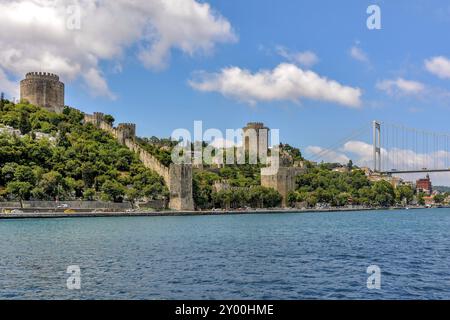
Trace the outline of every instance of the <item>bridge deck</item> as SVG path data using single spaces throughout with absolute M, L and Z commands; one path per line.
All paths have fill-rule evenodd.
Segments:
M 402 170 L 386 171 L 382 171 L 379 173 L 384 174 L 399 174 L 418 173 L 424 173 L 443 172 L 450 172 L 450 168 L 446 168 L 448 169 L 430 169 L 412 170 Z

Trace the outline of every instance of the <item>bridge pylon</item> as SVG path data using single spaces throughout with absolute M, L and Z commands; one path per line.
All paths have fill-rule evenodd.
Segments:
M 381 166 L 381 123 L 378 121 L 374 120 L 372 124 L 373 126 L 373 171 L 376 172 L 380 172 L 382 171 Z

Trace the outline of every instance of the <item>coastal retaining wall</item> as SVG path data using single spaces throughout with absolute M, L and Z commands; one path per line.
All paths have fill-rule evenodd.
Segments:
M 119 124 L 116 129 L 108 123 L 104 121 L 104 113 L 95 113 L 92 115 L 86 114 L 84 119 L 86 123 L 91 123 L 103 130 L 109 133 L 114 137 L 122 144 L 137 154 L 144 166 L 154 171 L 163 178 L 169 190 L 170 194 L 169 208 L 176 210 L 194 210 L 194 205 L 192 187 L 192 165 L 188 164 L 171 164 L 170 167 L 164 166 L 161 162 L 135 142 L 135 136 L 136 128 L 135 124 L 128 123 L 124 124 Z
M 98 201 L 61 201 L 57 202 L 53 201 L 23 201 L 23 208 L 28 209 L 38 208 L 42 208 L 55 209 L 62 205 L 67 205 L 67 209 L 101 209 L 122 210 L 131 209 L 132 207 L 131 203 L 127 202 L 119 203 L 106 202 Z M 0 208 L 20 208 L 21 206 L 20 202 L 0 202 Z

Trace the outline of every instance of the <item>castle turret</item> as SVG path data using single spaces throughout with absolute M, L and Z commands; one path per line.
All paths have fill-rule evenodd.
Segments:
M 51 73 L 43 72 L 31 72 L 26 74 L 26 78 L 20 82 L 20 96 L 21 100 L 26 100 L 32 104 L 38 106 L 43 107 L 53 112 L 62 113 L 65 104 L 64 101 L 64 84 L 59 81 L 59 76 Z
M 268 139 L 269 128 L 264 126 L 264 124 L 260 122 L 251 122 L 246 125 L 243 129 L 243 139 L 245 151 L 251 153 L 255 153 L 259 157 L 263 156 L 267 154 L 268 147 L 268 143 L 269 137 Z
M 117 139 L 118 139 L 120 143 L 125 144 L 125 141 L 128 139 L 134 140 L 135 139 L 136 131 L 136 125 L 132 123 L 119 123 L 116 130 L 117 134 Z

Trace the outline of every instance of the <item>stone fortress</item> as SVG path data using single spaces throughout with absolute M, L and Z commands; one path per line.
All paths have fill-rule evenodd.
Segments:
M 274 172 L 269 168 L 261 168 L 261 186 L 275 189 L 282 195 L 282 206 L 287 207 L 287 197 L 290 192 L 295 190 L 296 184 L 296 177 L 305 171 L 302 165 L 293 161 L 287 154 L 281 154 L 278 160 L 279 168 Z M 243 138 L 245 150 L 252 152 L 256 152 L 260 160 L 266 155 L 269 147 L 269 136 L 268 134 L 270 129 L 260 122 L 249 122 L 243 129 Z
M 152 155 L 141 147 L 136 141 L 136 125 L 132 123 L 121 123 L 114 127 L 105 121 L 103 113 L 95 112 L 91 115 L 86 113 L 84 119 L 85 123 L 91 123 L 95 126 L 109 133 L 118 140 L 120 144 L 124 145 L 137 154 L 139 158 L 146 167 L 154 171 L 163 178 L 170 192 L 169 208 L 175 210 L 191 211 L 195 209 L 192 184 L 193 172 L 193 164 L 172 164 L 168 167 L 164 165 Z M 30 72 L 20 83 L 20 98 L 24 100 L 53 112 L 62 113 L 64 106 L 64 85 L 55 74 L 43 72 Z M 295 165 L 281 154 L 280 166 L 276 173 L 270 172 L 265 168 L 261 168 L 261 185 L 277 190 L 283 197 L 283 206 L 287 206 L 287 194 L 295 189 L 295 177 L 305 170 Z M 256 152 L 258 156 L 267 154 L 269 140 L 268 135 L 269 129 L 260 122 L 250 122 L 243 129 L 243 137 L 245 150 Z M 253 146 L 256 141 L 256 148 Z
M 249 151 L 249 153 L 256 153 L 260 157 L 266 154 L 268 149 L 269 131 L 270 129 L 264 126 L 264 124 L 260 122 L 249 122 L 243 129 L 243 136 L 244 146 L 245 150 Z
M 43 72 L 31 72 L 26 75 L 25 79 L 20 82 L 20 100 L 26 100 L 32 104 L 38 106 L 43 107 L 53 112 L 62 113 L 64 106 L 64 96 L 65 88 L 63 83 L 59 80 L 59 76 L 51 73 Z
M 103 113 L 94 112 L 93 115 L 85 114 L 84 122 L 91 123 L 95 126 L 109 133 L 117 139 L 119 143 L 125 146 L 137 154 L 144 166 L 154 171 L 163 178 L 170 192 L 169 208 L 175 210 L 191 211 L 194 210 L 194 205 L 192 187 L 192 165 L 188 164 L 171 164 L 169 168 L 165 166 L 151 154 L 142 148 L 139 144 L 135 142 L 136 134 L 136 125 L 131 123 L 121 123 L 115 128 L 105 121 Z

